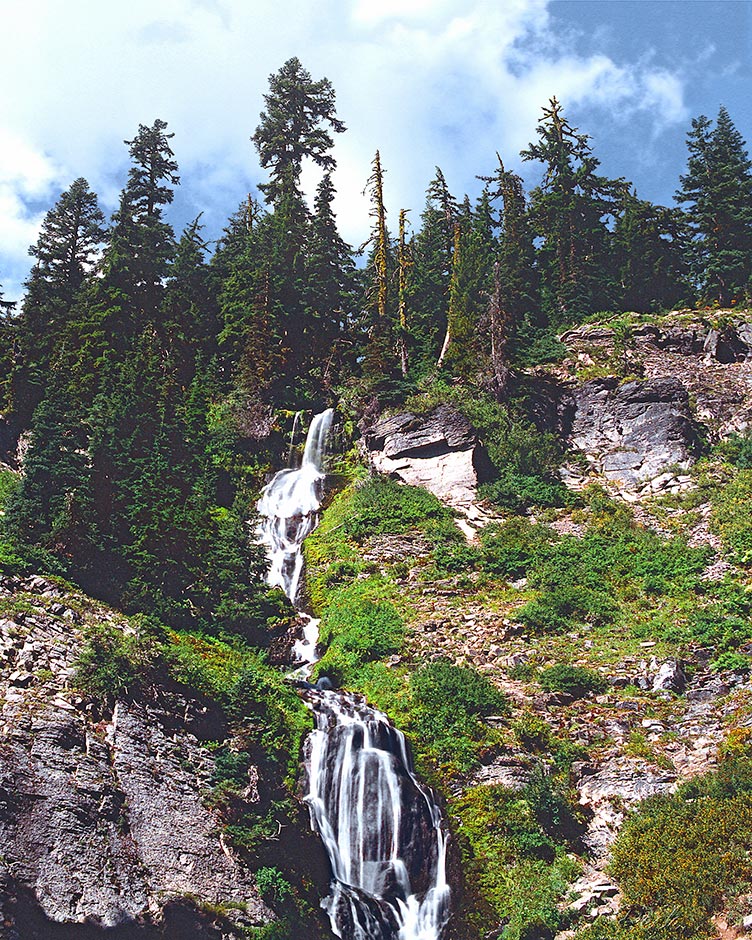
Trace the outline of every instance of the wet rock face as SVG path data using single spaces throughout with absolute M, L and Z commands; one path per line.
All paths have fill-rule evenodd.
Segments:
M 411 485 L 423 486 L 439 498 L 454 506 L 467 506 L 475 500 L 477 485 L 487 474 L 487 459 L 474 431 L 467 419 L 449 405 L 441 405 L 428 415 L 416 415 L 406 412 L 379 420 L 363 432 L 369 458 L 375 469 Z
M 79 613 L 67 606 L 61 590 L 41 579 L 13 580 L 0 581 L 0 594 L 11 608 L 11 615 L 0 621 L 0 901 L 5 922 L 22 939 L 67 937 L 74 925 L 89 924 L 82 937 L 113 929 L 113 936 L 234 937 L 241 926 L 263 923 L 272 917 L 257 895 L 252 874 L 222 843 L 220 822 L 205 805 L 215 760 L 200 740 L 223 735 L 223 721 L 207 706 L 176 691 L 156 690 L 148 700 L 117 704 L 111 718 L 97 716 L 69 685 L 80 643 Z M 201 905 L 236 905 L 235 926 L 216 928 L 200 912 Z M 181 923 L 180 932 L 173 934 L 168 922 Z
M 593 469 L 618 483 L 633 486 L 657 477 L 669 467 L 688 468 L 697 449 L 697 436 L 690 412 L 688 393 L 680 381 L 672 376 L 619 384 L 615 378 L 599 379 L 588 382 L 574 392 L 574 411 L 569 445 L 585 454 Z

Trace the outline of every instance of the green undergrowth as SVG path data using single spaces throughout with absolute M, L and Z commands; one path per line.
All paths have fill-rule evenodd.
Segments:
M 713 556 L 710 548 L 690 546 L 683 535 L 666 538 L 635 522 L 630 508 L 617 503 L 595 487 L 584 494 L 586 504 L 575 517 L 585 526 L 583 536 L 559 535 L 549 526 L 517 515 L 482 531 L 479 546 L 449 544 L 434 550 L 437 573 L 446 575 L 456 571 L 475 572 L 480 584 L 501 580 L 509 582 L 524 578 L 523 603 L 513 615 L 534 636 L 551 636 L 556 648 L 561 645 L 555 638 L 573 632 L 590 632 L 617 640 L 620 650 L 646 639 L 661 641 L 673 647 L 703 646 L 715 651 L 715 668 L 739 667 L 748 662 L 737 650 L 752 639 L 752 595 L 733 573 L 723 581 L 707 581 L 702 574 Z M 749 523 L 748 498 L 733 491 L 724 499 L 739 528 Z M 737 477 L 738 486 L 747 485 L 743 478 Z
M 483 721 L 486 716 L 507 714 L 508 706 L 505 698 L 489 681 L 469 667 L 461 667 L 445 661 L 417 663 L 409 672 L 397 662 L 403 649 L 409 603 L 396 577 L 411 560 L 403 556 L 382 571 L 362 557 L 370 539 L 382 536 L 419 536 L 437 552 L 464 545 L 464 538 L 453 522 L 453 514 L 426 490 L 399 484 L 385 477 L 372 477 L 341 490 L 325 511 L 320 526 L 305 543 L 309 595 L 315 613 L 321 617 L 321 643 L 327 648 L 316 668 L 316 675 L 327 675 L 336 683 L 363 692 L 372 703 L 385 711 L 414 742 L 419 767 L 437 783 L 454 774 L 468 770 L 477 763 L 481 754 L 498 744 L 498 734 Z
M 628 817 L 613 846 L 611 872 L 623 892 L 622 913 L 616 922 L 603 921 L 577 933 L 578 940 L 704 940 L 717 934 L 710 922 L 714 913 L 726 912 L 731 923 L 740 926 L 743 917 L 750 913 L 747 897 L 752 890 L 752 869 L 749 861 L 752 850 L 752 746 L 748 730 L 731 737 L 716 771 L 683 783 L 675 795 L 651 797 Z
M 372 703 L 387 713 L 411 741 L 420 774 L 439 789 L 445 789 L 448 780 L 477 766 L 483 755 L 492 753 L 501 742 L 501 733 L 483 721 L 489 716 L 508 716 L 510 708 L 506 697 L 486 678 L 470 667 L 455 665 L 445 659 L 423 664 L 410 672 L 380 663 L 372 663 L 358 674 L 358 687 Z
M 531 940 L 535 938 L 549 938 L 568 925 L 566 915 L 559 909 L 568 886 L 578 873 L 579 866 L 570 853 L 578 848 L 582 827 L 572 796 L 560 782 L 538 770 L 524 788 L 516 791 L 499 785 L 473 787 L 451 802 L 450 811 L 457 822 L 457 832 L 472 909 L 466 919 L 483 936 L 490 922 L 506 924 L 500 937 L 506 940 Z
M 241 722 L 249 744 L 276 776 L 285 779 L 290 788 L 294 786 L 302 737 L 310 728 L 310 718 L 300 699 L 281 673 L 267 663 L 262 652 L 249 646 L 239 637 L 218 638 L 194 633 L 170 631 L 155 619 L 139 615 L 123 623 L 100 622 L 86 627 L 84 645 L 77 661 L 75 683 L 80 690 L 106 705 L 118 698 L 148 694 L 151 687 L 160 684 L 174 683 L 190 694 L 209 699 L 220 707 L 229 721 Z

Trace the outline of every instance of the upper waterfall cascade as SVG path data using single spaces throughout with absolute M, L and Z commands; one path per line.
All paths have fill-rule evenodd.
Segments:
M 448 921 L 450 892 L 446 879 L 446 837 L 439 808 L 432 793 L 417 780 L 405 736 L 380 712 L 370 707 L 361 696 L 309 688 L 304 695 L 314 713 L 315 728 L 306 742 L 307 797 L 313 828 L 320 834 L 331 863 L 333 878 L 330 895 L 322 902 L 336 936 L 348 940 L 439 940 Z M 294 604 L 298 595 L 303 568 L 302 543 L 318 523 L 326 442 L 334 415 L 330 409 L 312 419 L 300 468 L 279 471 L 263 491 L 258 507 L 262 519 L 258 532 L 270 560 L 268 584 L 281 587 Z M 294 646 L 300 662 L 315 663 L 319 622 L 301 614 L 306 620 L 305 637 Z

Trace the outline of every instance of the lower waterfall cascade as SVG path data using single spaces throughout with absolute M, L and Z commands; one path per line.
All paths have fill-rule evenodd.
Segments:
M 448 921 L 450 892 L 446 877 L 447 838 L 439 808 L 431 791 L 416 779 L 407 740 L 383 713 L 369 706 L 361 695 L 310 687 L 303 694 L 313 712 L 315 728 L 306 740 L 305 752 L 308 781 L 307 801 L 314 830 L 319 833 L 328 854 L 333 878 L 329 896 L 322 902 L 335 935 L 343 940 L 439 940 Z M 323 471 L 326 443 L 334 415 L 330 408 L 312 419 L 300 468 L 280 470 L 264 489 L 257 508 L 261 517 L 259 539 L 266 548 L 270 563 L 268 584 L 281 587 L 294 604 L 298 595 L 303 571 L 302 542 L 316 527 L 325 475 Z M 302 664 L 315 663 L 319 622 L 299 611 L 305 623 L 303 640 L 297 641 L 293 650 Z

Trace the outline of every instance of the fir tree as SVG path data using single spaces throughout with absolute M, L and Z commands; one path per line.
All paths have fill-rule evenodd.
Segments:
M 691 255 L 693 272 L 702 295 L 708 301 L 715 301 L 725 307 L 749 293 L 752 270 L 752 163 L 747 154 L 745 142 L 733 124 L 726 109 L 721 107 L 715 126 L 704 116 L 694 119 L 686 141 L 689 152 L 687 173 L 680 177 L 681 188 L 676 195 L 677 201 L 686 206 L 686 214 L 694 236 Z
M 613 231 L 613 254 L 620 292 L 620 307 L 626 311 L 647 312 L 670 308 L 683 301 L 688 300 L 692 293 L 685 259 L 687 236 L 686 224 L 677 210 L 655 205 L 638 197 L 632 192 L 624 195 L 622 209 Z
M 178 183 L 177 167 L 169 142 L 173 135 L 166 133 L 166 123 L 157 119 L 151 127 L 141 125 L 135 138 L 127 143 L 132 160 L 132 166 L 108 235 L 99 277 L 93 279 L 79 296 L 71 315 L 65 338 L 66 348 L 62 368 L 70 374 L 73 393 L 83 395 L 90 402 L 96 393 L 99 379 L 109 362 L 122 362 L 144 329 L 159 330 L 166 281 L 175 252 L 175 239 L 171 226 L 163 220 L 162 209 L 173 200 L 172 186 Z
M 545 166 L 543 183 L 531 193 L 531 217 L 536 234 L 543 240 L 540 254 L 546 277 L 545 285 L 552 314 L 564 321 L 610 307 L 612 290 L 608 255 L 609 235 L 606 220 L 617 213 L 617 200 L 624 188 L 624 182 L 596 175 L 599 161 L 593 156 L 588 136 L 581 133 L 567 121 L 556 98 L 552 98 L 549 107 L 544 109 L 537 131 L 540 140 L 522 151 L 523 160 L 540 160 Z
M 436 175 L 427 188 L 425 206 L 421 216 L 421 227 L 413 242 L 412 251 L 413 266 L 411 270 L 407 299 L 410 311 L 410 327 L 408 343 L 411 361 L 416 372 L 423 373 L 434 367 L 439 357 L 443 339 L 446 334 L 454 244 L 454 227 L 458 217 L 458 205 L 448 188 L 445 178 L 440 168 L 436 166 Z
M 279 337 L 280 372 L 276 388 L 279 403 L 296 404 L 289 396 L 297 386 L 296 378 L 305 375 L 310 359 L 309 341 L 316 327 L 308 319 L 313 309 L 307 299 L 306 259 L 310 232 L 310 216 L 300 188 L 300 178 L 304 159 L 308 159 L 329 172 L 335 167 L 332 132 L 341 134 L 346 128 L 336 115 L 334 89 L 327 78 L 315 81 L 297 58 L 291 58 L 269 80 L 269 92 L 264 97 L 266 107 L 252 139 L 258 151 L 262 167 L 270 169 L 270 180 L 259 187 L 273 210 L 264 221 L 262 232 L 266 313 L 273 319 L 272 331 Z
M 288 60 L 277 73 L 269 76 L 269 92 L 264 97 L 266 108 L 261 114 L 261 120 L 253 135 L 252 139 L 259 153 L 261 166 L 270 169 L 270 181 L 259 187 L 271 203 L 277 204 L 283 195 L 298 188 L 304 158 L 309 158 L 326 170 L 333 170 L 335 162 L 330 152 L 334 142 L 329 129 L 338 134 L 345 130 L 345 124 L 336 117 L 335 93 L 331 82 L 326 78 L 315 81 L 297 58 L 293 57 Z
M 379 151 L 376 152 L 372 165 L 372 171 L 367 181 L 364 192 L 370 195 L 372 225 L 371 236 L 361 249 L 371 246 L 365 273 L 365 306 L 367 318 L 367 336 L 363 367 L 363 371 L 370 381 L 378 383 L 389 380 L 396 374 L 397 368 L 394 341 L 395 326 L 393 322 L 392 299 L 390 287 L 392 264 L 390 239 L 386 222 L 386 209 L 384 199 L 384 174 Z
M 18 348 L 12 376 L 13 408 L 20 427 L 27 427 L 34 409 L 42 398 L 61 339 L 68 327 L 71 311 L 85 281 L 92 270 L 105 234 L 103 227 L 104 217 L 99 208 L 96 195 L 90 190 L 86 179 L 79 178 L 62 194 L 53 208 L 46 214 L 38 240 L 28 251 L 37 259 L 26 282 L 26 294 L 18 324 Z
M 333 378 L 332 369 L 337 367 L 344 354 L 341 344 L 345 338 L 352 316 L 355 286 L 355 267 L 350 246 L 339 235 L 332 206 L 335 193 L 331 173 L 327 172 L 317 187 L 307 246 L 306 271 L 304 294 L 306 334 L 305 345 L 309 352 L 305 373 L 329 388 Z

